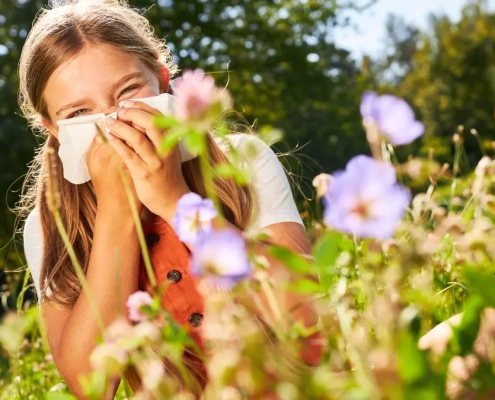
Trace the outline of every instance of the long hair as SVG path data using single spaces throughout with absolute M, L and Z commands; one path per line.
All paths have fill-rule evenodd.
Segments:
M 177 72 L 177 67 L 173 62 L 170 52 L 164 41 L 156 37 L 148 20 L 122 0 L 82 0 L 66 2 L 51 9 L 44 9 L 39 13 L 23 47 L 19 67 L 20 90 L 19 95 L 19 104 L 33 131 L 39 132 L 45 142 L 38 150 L 24 182 L 23 194 L 16 210 L 25 217 L 35 206 L 39 209 L 44 242 L 44 250 L 40 277 L 41 301 L 48 300 L 64 307 L 72 307 L 80 294 L 81 286 L 73 268 L 67 251 L 59 234 L 48 206 L 45 190 L 47 180 L 46 151 L 50 146 L 58 153 L 59 142 L 43 127 L 42 118 L 51 123 L 43 95 L 48 79 L 59 66 L 73 58 L 88 44 L 99 44 L 110 45 L 135 56 L 155 74 L 160 77 L 160 70 L 165 66 L 173 77 Z M 61 216 L 80 263 L 86 272 L 91 251 L 96 210 L 96 196 L 91 182 L 75 186 L 63 178 L 61 160 L 55 156 L 54 168 L 61 201 Z M 247 226 L 251 214 L 252 204 L 250 188 L 237 185 L 232 179 L 217 179 L 214 184 L 225 218 L 242 230 Z M 183 175 L 191 190 L 205 197 L 206 193 L 198 158 L 181 164 Z M 208 148 L 210 165 L 227 162 L 227 158 L 212 136 L 208 135 Z M 47 288 L 52 292 L 48 297 Z

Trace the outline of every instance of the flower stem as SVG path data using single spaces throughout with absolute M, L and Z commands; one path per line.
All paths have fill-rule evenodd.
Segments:
M 92 294 L 81 266 L 65 229 L 60 213 L 58 209 L 54 209 L 52 212 L 59 233 L 63 241 L 68 253 L 75 270 L 77 276 L 87 297 L 98 324 L 102 332 L 105 330 L 105 327 L 94 298 Z

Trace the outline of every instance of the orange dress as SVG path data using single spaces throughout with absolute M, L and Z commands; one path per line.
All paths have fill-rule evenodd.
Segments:
M 159 287 L 166 283 L 168 284 L 162 296 L 162 306 L 178 324 L 187 329 L 189 333 L 199 348 L 203 350 L 203 341 L 199 332 L 204 316 L 204 301 L 197 288 L 197 279 L 189 274 L 190 253 L 188 249 L 179 239 L 172 227 L 160 217 L 156 217 L 153 221 L 143 226 L 147 247 L 154 270 L 156 281 Z M 206 385 L 207 377 L 206 368 L 197 355 L 188 351 L 184 356 L 184 361 L 202 388 Z M 139 289 L 151 292 L 151 285 L 143 262 L 141 260 L 139 282 Z

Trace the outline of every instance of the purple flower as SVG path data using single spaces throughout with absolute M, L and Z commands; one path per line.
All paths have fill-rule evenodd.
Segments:
M 172 225 L 180 240 L 187 243 L 192 244 L 196 242 L 200 235 L 211 231 L 212 227 L 212 220 L 219 214 L 211 199 L 205 199 L 193 192 L 183 195 L 177 203 L 177 209 L 172 221 Z
M 386 137 L 389 142 L 394 145 L 404 145 L 410 143 L 424 134 L 424 127 L 422 123 L 416 120 L 413 111 L 406 101 L 391 95 L 383 95 L 379 96 L 377 93 L 368 91 L 363 94 L 361 101 L 360 109 L 364 125 L 368 128 L 373 125 L 377 127 L 381 134 Z
M 214 230 L 200 237 L 192 253 L 192 259 L 191 274 L 198 276 L 206 276 L 214 285 L 219 286 L 225 289 L 229 289 L 249 274 L 251 270 L 251 265 L 247 255 L 246 244 L 242 236 L 234 230 L 229 228 L 219 230 Z
M 323 198 L 325 223 L 340 231 L 363 237 L 386 239 L 392 236 L 397 225 L 404 215 L 410 201 L 410 195 L 407 189 L 397 183 L 395 169 L 391 164 L 377 161 L 368 156 L 360 155 L 351 159 L 347 165 L 345 171 L 339 171 L 334 174 L 332 184 Z
M 129 317 L 130 320 L 136 322 L 140 322 L 147 319 L 146 315 L 140 310 L 144 306 L 152 306 L 153 300 L 149 293 L 141 291 L 137 291 L 129 296 L 128 301 L 127 299 L 126 306 L 128 307 Z

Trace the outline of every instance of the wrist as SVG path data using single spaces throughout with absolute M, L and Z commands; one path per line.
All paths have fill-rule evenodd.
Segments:
M 185 184 L 174 190 L 166 203 L 162 205 L 159 210 L 155 213 L 162 218 L 170 224 L 175 214 L 177 206 L 177 203 L 181 198 L 184 195 L 191 192 L 190 188 Z

